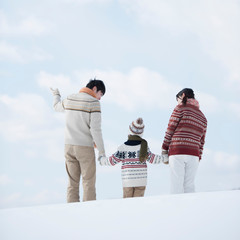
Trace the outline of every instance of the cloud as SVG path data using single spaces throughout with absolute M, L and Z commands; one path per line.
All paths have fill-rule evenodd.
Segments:
M 240 104 L 237 102 L 229 102 L 220 100 L 216 97 L 207 93 L 199 92 L 197 94 L 197 99 L 199 100 L 200 104 L 200 108 L 204 113 L 209 114 L 224 113 L 235 118 L 240 119 Z
M 227 104 L 227 108 L 232 112 L 233 112 L 235 116 L 237 116 L 238 119 L 240 119 L 240 103 L 231 102 Z
M 26 59 L 26 62 L 35 61 L 46 61 L 46 60 L 48 61 L 54 59 L 54 56 L 42 49 L 38 47 L 34 47 L 31 49 L 26 50 L 22 53 L 24 54 L 24 58 Z
M 130 15 L 135 15 L 139 22 L 145 25 L 152 25 L 159 26 L 174 36 L 187 33 L 191 33 L 198 36 L 202 44 L 203 49 L 214 59 L 222 64 L 229 72 L 229 82 L 230 86 L 237 85 L 238 90 L 240 90 L 240 72 L 239 68 L 240 64 L 240 50 L 239 46 L 240 38 L 240 30 L 239 26 L 240 18 L 240 5 L 238 1 L 234 0 L 225 1 L 211 0 L 202 0 L 196 1 L 186 0 L 180 2 L 176 0 L 164 0 L 160 1 L 156 0 L 135 0 L 131 1 L 121 0 L 120 1 Z
M 44 159 L 55 161 L 63 161 L 63 154 L 61 150 L 64 139 L 64 114 L 55 114 L 50 104 L 48 104 L 42 96 L 35 94 L 21 94 L 15 97 L 11 97 L 7 95 L 0 95 L 0 106 L 4 113 L 0 118 L 0 133 L 7 142 L 13 143 L 20 142 L 25 144 L 25 148 L 21 150 L 25 157 L 30 159 L 42 157 Z M 39 149 L 44 149 L 44 152 L 39 152 Z
M 3 36 L 39 36 L 44 35 L 49 33 L 53 27 L 53 25 L 48 22 L 39 19 L 34 16 L 30 16 L 24 17 L 21 16 L 11 21 L 7 18 L 6 14 L 2 11 L 0 11 L 0 34 Z
M 162 76 L 158 73 L 147 69 L 142 67 L 135 67 L 130 72 L 125 74 L 121 72 L 115 71 L 106 71 L 96 70 L 91 73 L 92 75 L 97 76 L 97 78 L 103 79 L 106 85 L 107 89 L 107 93 L 104 97 L 104 101 L 111 103 L 115 103 L 126 110 L 131 111 L 135 109 L 146 108 L 153 108 L 168 109 L 171 104 L 175 103 L 175 98 L 176 92 L 180 91 L 181 87 L 177 84 L 173 84 L 168 81 Z M 79 78 L 87 75 L 80 72 L 78 72 Z
M 33 61 L 42 61 L 49 60 L 53 59 L 53 56 L 47 53 L 43 50 L 39 48 L 34 47 L 34 48 L 26 50 L 19 47 L 6 42 L 7 41 L 1 41 L 0 44 L 0 61 L 6 61 L 22 63 L 27 63 Z
M 90 4 L 94 4 L 98 3 L 99 4 L 103 4 L 108 3 L 113 1 L 111 0 L 61 0 L 62 2 L 72 4 L 72 3 L 82 5 Z
M 239 173 L 240 167 L 240 156 L 236 153 L 232 153 L 225 151 L 215 151 L 208 148 L 205 148 L 203 154 L 203 158 L 201 161 L 201 166 L 203 162 L 203 170 L 206 172 L 214 174 L 218 173 L 219 174 L 223 173 L 230 174 Z
M 3 196 L 1 196 L 0 201 L 0 208 L 7 208 L 18 207 L 29 206 L 46 204 L 55 203 L 65 202 L 64 195 L 64 193 L 56 191 L 52 191 L 45 189 L 43 189 L 34 194 L 30 193 L 31 194 L 25 194 L 18 192 L 17 192 Z
M 1 196 L 0 201 L 0 208 L 14 207 L 18 206 L 21 199 L 21 194 L 17 192 L 12 194 L 2 197 L 4 196 Z
M 35 205 L 51 203 L 56 202 L 62 202 L 63 200 L 63 195 L 56 191 L 50 191 L 46 189 L 44 189 L 34 195 L 26 197 L 22 199 L 25 204 L 30 205 Z
M 214 153 L 213 160 L 217 167 L 221 168 L 222 169 L 227 169 L 232 170 L 239 169 L 240 167 L 240 156 L 236 154 L 233 154 L 221 151 L 218 151 Z
M 196 97 L 200 104 L 200 108 L 203 112 L 207 114 L 208 113 L 214 113 L 218 112 L 222 110 L 221 107 L 220 101 L 214 96 L 206 93 L 200 92 L 198 92 Z
M 48 92 L 50 87 L 59 88 L 61 94 L 66 97 L 69 93 L 78 92 L 80 88 L 85 86 L 90 79 L 95 77 L 103 80 L 106 86 L 106 94 L 104 97 L 104 102 L 116 105 L 127 111 L 136 111 L 140 109 L 159 109 L 164 110 L 173 109 L 176 105 L 175 96 L 183 87 L 178 84 L 169 81 L 158 72 L 149 70 L 149 69 L 141 67 L 136 67 L 125 73 L 114 70 L 106 71 L 102 70 L 82 71 L 74 71 L 71 77 L 69 76 L 61 74 L 55 75 L 42 71 L 38 74 L 37 79 L 38 85 L 43 88 L 46 88 Z M 195 94 L 200 103 L 200 107 L 203 112 L 207 114 L 211 114 L 222 113 L 226 111 L 235 116 L 239 117 L 238 103 L 222 101 L 213 95 L 208 93 L 195 90 Z
M 2 175 L 0 175 L 0 186 L 5 186 L 11 183 L 12 181 L 9 177 L 8 175 L 4 174 Z
M 20 49 L 16 46 L 10 44 L 4 41 L 1 41 L 0 44 L 0 61 L 9 61 L 20 62 L 24 62 L 24 59 L 21 53 L 20 54 Z
M 4 115 L 1 119 L 5 124 L 5 126 L 12 123 L 12 121 L 17 124 L 19 129 L 23 129 L 21 126 L 37 127 L 41 125 L 44 125 L 48 123 L 47 115 L 49 114 L 50 109 L 43 97 L 36 94 L 21 94 L 16 97 L 11 97 L 7 95 L 0 95 L 0 103 L 6 110 L 6 118 Z M 24 138 L 24 134 L 29 135 L 30 133 L 25 132 L 23 135 L 19 135 L 20 139 Z M 15 137 L 17 132 L 13 130 Z M 1 127 L 2 130 L 6 127 Z M 12 116 L 9 119 L 8 116 Z
M 15 44 L 9 43 L 11 36 L 16 40 L 16 36 L 19 39 L 24 37 L 41 36 L 50 33 L 53 28 L 52 24 L 48 22 L 42 21 L 33 16 L 23 17 L 17 17 L 10 22 L 5 13 L 0 10 L 0 34 L 2 38 L 8 39 L 8 41 L 4 40 L 0 41 L 0 61 L 8 61 L 20 63 L 27 63 L 33 61 L 42 61 L 49 60 L 53 59 L 53 56 L 42 49 L 38 47 L 33 46 L 29 46 L 27 49 L 19 46 Z
M 26 187 L 30 187 L 35 185 L 34 180 L 30 179 L 25 179 L 24 182 L 24 184 Z
M 224 171 L 224 172 L 229 174 L 234 173 L 239 173 L 240 167 L 240 156 L 236 153 L 232 153 L 225 151 L 217 151 L 210 149 L 205 146 L 203 152 L 203 157 L 200 164 L 204 166 L 204 170 L 209 173 L 215 174 Z M 153 153 L 160 154 L 161 147 L 163 140 L 163 138 L 161 142 L 159 139 L 157 139 L 149 137 L 147 138 L 149 145 L 150 149 Z
M 107 86 L 107 93 L 104 97 L 104 101 L 108 101 L 110 103 L 114 103 L 118 105 L 126 110 L 130 111 L 142 108 L 147 109 L 151 109 L 156 108 L 164 110 L 171 109 L 175 108 L 176 102 L 175 97 L 176 93 L 180 91 L 183 87 L 176 83 L 172 83 L 167 79 L 159 73 L 142 67 L 137 67 L 132 69 L 132 70 L 125 74 L 117 71 L 105 71 L 95 70 L 92 74 L 97 77 L 104 80 Z M 221 111 L 220 103 L 216 97 L 210 94 L 202 92 L 196 92 L 196 97 L 200 102 L 200 106 L 203 112 L 209 113 L 213 113 Z M 78 72 L 79 78 L 83 79 L 83 78 L 88 75 Z
M 37 81 L 39 86 L 48 90 L 50 94 L 50 87 L 59 89 L 60 93 L 63 93 L 61 92 L 68 94 L 74 90 L 75 91 L 76 91 L 74 82 L 73 82 L 69 76 L 66 76 L 62 74 L 55 75 L 48 73 L 44 71 L 41 71 L 37 76 Z M 77 88 L 80 89 L 80 87 Z

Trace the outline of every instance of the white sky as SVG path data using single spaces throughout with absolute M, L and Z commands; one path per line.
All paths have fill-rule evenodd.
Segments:
M 240 187 L 240 156 L 239 139 L 240 103 L 239 99 L 240 89 L 240 5 L 238 0 L 179 1 L 135 0 L 131 1 L 121 0 L 62 0 L 24 1 L 8 0 L 0 3 L 0 76 L 1 80 L 0 97 L 0 139 L 1 147 L 0 176 L 0 208 L 40 204 L 65 202 L 67 179 L 65 171 L 63 150 L 64 140 L 64 114 L 53 113 L 50 86 L 59 88 L 63 98 L 85 86 L 89 79 L 96 77 L 104 81 L 107 89 L 106 95 L 101 99 L 104 138 L 107 155 L 111 154 L 126 140 L 129 123 L 139 116 L 143 117 L 146 127 L 144 136 L 149 142 L 150 148 L 153 152 L 160 153 L 162 142 L 170 115 L 176 103 L 175 98 L 176 93 L 185 87 L 192 87 L 208 120 L 208 129 L 204 154 L 198 173 L 196 182 L 198 191 L 225 190 Z M 97 166 L 97 195 L 99 199 L 118 198 L 122 196 L 120 173 L 120 167 L 106 168 Z M 146 196 L 169 193 L 169 179 L 168 166 L 160 166 L 149 166 L 149 176 Z

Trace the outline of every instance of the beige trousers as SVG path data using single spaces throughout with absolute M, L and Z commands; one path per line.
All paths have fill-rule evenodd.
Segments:
M 139 187 L 123 187 L 123 198 L 138 197 L 143 197 L 145 192 L 146 186 L 141 186 Z
M 85 146 L 67 145 L 66 143 L 65 148 L 66 168 L 67 172 L 69 181 L 67 191 L 67 203 L 74 202 L 80 202 L 79 191 L 80 176 L 82 176 L 83 194 L 83 201 L 96 200 L 96 191 L 95 187 L 96 179 L 96 168 L 95 155 L 94 148 Z

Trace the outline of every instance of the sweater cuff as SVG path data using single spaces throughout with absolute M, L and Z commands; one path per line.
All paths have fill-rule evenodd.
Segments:
M 169 146 L 168 146 L 164 144 L 162 146 L 162 151 L 168 151 L 169 150 Z

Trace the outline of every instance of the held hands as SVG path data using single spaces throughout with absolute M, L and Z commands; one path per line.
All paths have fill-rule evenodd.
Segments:
M 55 89 L 51 87 L 50 89 L 52 92 L 53 96 L 57 95 L 61 96 L 59 91 L 58 88 Z
M 163 160 L 162 160 L 164 164 L 169 164 L 169 156 L 167 154 L 163 154 L 162 156 Z
M 169 159 L 168 152 L 169 151 L 162 149 L 162 160 L 164 164 L 169 164 Z
M 98 157 L 98 161 L 101 166 L 105 165 L 103 163 L 103 158 L 106 156 L 100 155 Z

